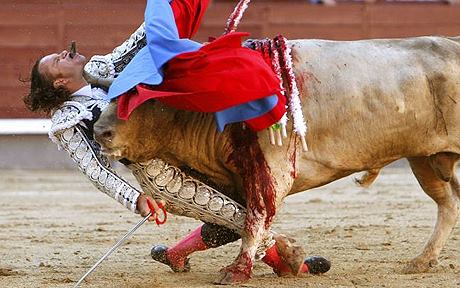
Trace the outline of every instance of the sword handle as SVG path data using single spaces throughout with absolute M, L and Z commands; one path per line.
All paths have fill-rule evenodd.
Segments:
M 163 215 L 161 218 L 157 216 L 155 219 L 155 221 L 158 226 L 163 224 L 166 222 L 167 218 L 167 213 L 166 208 L 165 208 L 163 203 L 162 202 L 156 203 L 154 204 L 148 197 L 147 199 L 147 204 L 150 210 L 152 215 L 155 214 L 157 210 L 161 210 Z M 157 207 L 157 208 L 155 207 L 156 205 Z

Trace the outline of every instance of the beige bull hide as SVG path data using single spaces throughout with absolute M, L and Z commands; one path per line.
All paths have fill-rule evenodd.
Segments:
M 454 170 L 460 150 L 460 38 L 420 37 L 407 39 L 350 41 L 301 40 L 290 42 L 295 72 L 301 95 L 303 111 L 308 127 L 307 141 L 310 151 L 302 152 L 299 140 L 293 132 L 281 148 L 270 144 L 267 130 L 257 134 L 257 141 L 265 159 L 252 159 L 253 155 L 245 155 L 250 161 L 266 163 L 276 195 L 276 207 L 280 204 L 285 196 L 317 187 L 359 171 L 370 171 L 364 182 L 369 185 L 382 167 L 400 158 L 407 158 L 414 173 L 423 189 L 438 204 L 438 219 L 433 233 L 422 252 L 407 265 L 406 272 L 423 272 L 436 263 L 441 250 L 456 223 L 459 214 L 460 190 Z M 248 197 L 254 188 L 247 185 L 248 177 L 244 178 L 238 166 L 246 164 L 231 160 L 232 153 L 241 150 L 233 134 L 236 129 L 247 136 L 250 132 L 242 130 L 240 124 L 229 127 L 222 133 L 217 132 L 212 115 L 175 110 L 156 102 L 148 102 L 136 110 L 127 122 L 116 120 L 114 103 L 103 113 L 95 128 L 96 136 L 110 155 L 136 162 L 158 157 L 176 166 L 188 166 L 205 175 L 216 184 L 230 187 L 234 197 Z M 236 279 L 243 280 L 252 267 L 256 247 L 271 222 L 267 211 L 248 206 L 248 216 L 240 253 L 234 263 L 225 269 L 220 282 L 225 283 Z M 254 168 L 252 174 L 258 182 L 260 170 Z M 264 188 L 265 183 L 254 183 Z

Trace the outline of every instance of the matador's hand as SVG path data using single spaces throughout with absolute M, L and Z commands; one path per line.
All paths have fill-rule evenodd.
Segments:
M 151 211 L 153 216 L 149 217 L 149 221 L 153 221 L 160 217 L 166 217 L 166 214 L 162 215 L 164 212 L 162 213 L 163 210 L 159 207 L 164 207 L 164 202 L 162 201 L 158 202 L 158 203 L 149 196 L 148 197 L 146 194 L 142 194 L 138 197 L 137 202 L 137 209 L 142 217 L 143 217 L 147 216 Z M 152 210 L 150 206 L 149 205 L 148 200 L 150 200 L 150 202 L 153 207 L 154 213 Z

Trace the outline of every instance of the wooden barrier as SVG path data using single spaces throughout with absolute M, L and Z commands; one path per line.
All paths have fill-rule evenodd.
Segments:
M 80 0 L 76 1 L 64 0 L 11 0 L 1 4 L 0 12 L 0 118 L 34 118 L 41 117 L 26 111 L 21 100 L 28 90 L 28 84 L 19 82 L 19 78 L 28 78 L 33 63 L 40 56 L 66 49 L 71 40 L 77 40 L 79 51 L 87 55 L 104 54 L 110 51 L 136 29 L 142 20 L 145 0 Z M 317 38 L 347 40 L 371 38 L 398 37 L 425 35 L 460 35 L 460 5 L 449 5 L 438 3 L 341 3 L 335 6 L 310 5 L 307 0 L 253 0 L 238 30 L 251 32 L 253 38 L 272 37 L 278 34 L 282 34 L 289 38 Z M 208 11 L 196 39 L 204 42 L 208 36 L 216 36 L 222 33 L 228 16 L 237 1 L 220 1 L 214 0 Z

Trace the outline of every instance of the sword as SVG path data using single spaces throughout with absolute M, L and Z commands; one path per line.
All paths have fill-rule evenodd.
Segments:
M 151 212 L 141 220 L 130 230 L 112 247 L 85 273 L 75 285 L 74 288 L 80 287 L 79 286 L 87 276 L 91 274 L 98 266 L 98 265 L 110 255 L 130 237 L 133 233 L 149 219 L 154 213 Z M 157 217 L 155 220 L 158 226 L 166 222 L 167 216 L 166 211 L 164 205 L 160 202 L 158 206 L 163 213 L 163 220 L 161 220 Z M 147 197 L 147 203 L 151 211 L 155 211 L 154 206 Z

